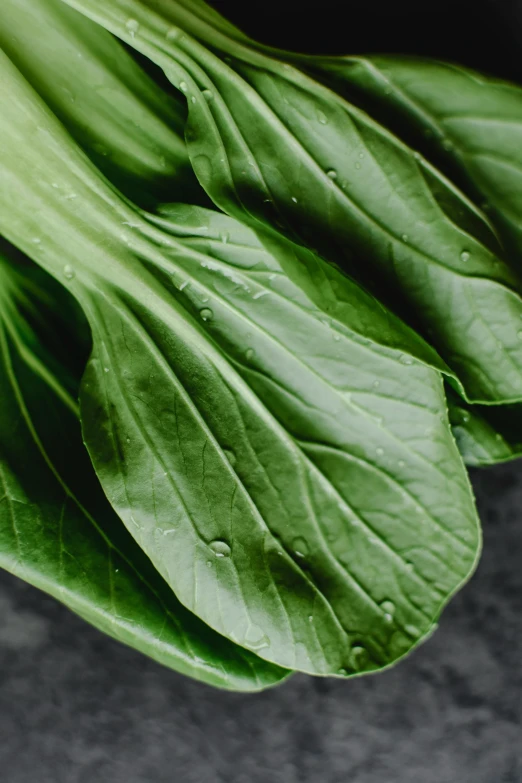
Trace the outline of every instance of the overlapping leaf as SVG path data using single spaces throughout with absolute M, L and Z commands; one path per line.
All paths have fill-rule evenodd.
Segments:
M 415 58 L 393 57 L 372 57 L 368 58 L 337 58 L 314 61 L 317 72 L 325 76 L 340 90 L 350 95 L 390 125 L 415 147 L 422 150 L 461 183 L 494 220 L 512 255 L 513 262 L 519 269 L 522 249 L 522 93 L 520 87 L 487 77 L 467 69 L 446 63 Z
M 203 195 L 190 165 L 184 141 L 186 110 L 183 102 L 159 87 L 143 71 L 117 41 L 101 27 L 69 8 L 59 0 L 3 0 L 0 6 L 0 46 L 104 173 L 127 195 L 141 205 L 180 198 L 201 204 Z
M 239 690 L 256 690 L 274 684 L 288 675 L 220 637 L 183 608 L 119 521 L 102 492 L 82 442 L 75 401 L 68 388 L 74 384 L 74 374 L 46 348 L 37 334 L 44 333 L 49 344 L 63 338 L 64 324 L 56 336 L 48 329 L 56 314 L 71 309 L 66 297 L 37 270 L 25 266 L 21 275 L 4 256 L 0 260 L 0 566 L 53 595 L 101 630 L 180 672 L 217 686 Z
M 199 180 L 217 205 L 230 214 L 271 225 L 340 264 L 366 284 L 429 339 L 463 385 L 468 400 L 495 403 L 522 400 L 522 342 L 518 335 L 522 308 L 520 277 L 506 265 L 494 232 L 466 198 L 423 159 L 346 100 L 293 67 L 229 36 L 224 27 L 210 24 L 201 3 L 159 2 L 152 7 L 140 0 L 116 0 L 109 5 L 99 0 L 66 0 L 159 64 L 173 84 L 186 95 L 188 108 L 187 140 L 189 153 Z
M 459 450 L 466 464 L 470 466 L 485 466 L 509 461 L 522 456 L 522 408 L 520 404 L 496 406 L 469 405 L 449 388 L 448 393 L 448 403 L 450 419 Z
M 479 546 L 479 532 L 469 484 L 449 428 L 441 374 L 429 365 L 439 361 L 422 340 L 353 281 L 309 251 L 272 235 L 259 235 L 225 216 L 180 206 L 155 219 L 137 212 L 108 187 L 9 61 L 2 58 L 2 79 L 12 99 L 0 121 L 3 143 L 0 152 L 0 225 L 12 240 L 70 288 L 83 307 L 93 332 L 94 350 L 83 382 L 81 405 L 84 434 L 96 471 L 114 509 L 182 603 L 211 627 L 270 662 L 323 675 L 367 671 L 393 663 L 429 633 L 443 605 L 473 570 Z

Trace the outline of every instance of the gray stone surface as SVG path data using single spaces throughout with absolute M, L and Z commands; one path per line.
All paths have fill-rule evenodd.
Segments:
M 474 484 L 484 527 L 485 551 L 476 575 L 445 612 L 434 637 L 394 669 L 377 676 L 344 682 L 297 677 L 277 689 L 258 695 L 227 694 L 187 680 L 101 635 L 49 598 L 6 574 L 0 575 L 0 780 L 4 783 L 264 783 L 518 783 L 522 782 L 522 462 L 474 473 Z

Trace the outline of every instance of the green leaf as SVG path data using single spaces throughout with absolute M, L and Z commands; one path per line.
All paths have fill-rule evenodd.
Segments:
M 513 255 L 513 264 L 519 271 L 522 244 L 522 91 L 520 87 L 485 76 L 456 65 L 417 58 L 393 57 L 355 58 L 316 60 L 315 70 L 328 78 L 336 88 L 351 96 L 386 123 L 416 148 L 420 149 L 459 182 L 484 209 L 495 223 L 506 245 Z
M 40 332 L 51 338 L 48 322 L 55 314 L 71 307 L 67 297 L 41 273 L 25 265 L 22 275 L 0 254 L 0 566 L 56 597 L 79 615 L 114 638 L 132 646 L 175 670 L 213 685 L 236 690 L 256 690 L 275 684 L 289 673 L 269 665 L 217 635 L 183 608 L 119 521 L 104 496 L 83 446 L 75 403 L 68 390 L 71 374 L 41 342 Z M 32 326 L 35 319 L 39 326 L 38 335 Z M 58 332 L 63 337 L 65 324 Z
M 100 169 L 126 194 L 142 205 L 180 198 L 206 203 L 206 199 L 199 186 L 190 165 L 184 140 L 186 109 L 182 99 L 162 91 L 110 34 L 58 0 L 3 0 L 0 6 L 0 46 Z
M 9 62 L 2 61 L 2 79 L 10 95 L 9 111 L 0 118 L 0 229 L 68 287 L 81 304 L 91 326 L 94 347 L 81 390 L 83 434 L 105 492 L 124 523 L 184 605 L 220 633 L 275 664 L 317 674 L 349 674 L 374 670 L 393 663 L 429 634 L 443 606 L 473 570 L 480 546 L 480 534 L 468 479 L 450 431 L 441 374 L 426 362 L 437 359 L 423 341 L 356 283 L 306 249 L 275 236 L 258 233 L 228 217 L 180 205 L 155 218 L 135 210 L 106 185 Z M 63 200 L 50 183 L 58 181 L 78 198 Z
M 210 23 L 200 3 L 159 0 L 152 9 L 142 0 L 66 0 L 69 4 L 85 13 L 162 67 L 170 81 L 187 96 L 188 118 L 186 137 L 190 157 L 200 182 L 215 203 L 228 214 L 274 227 L 341 265 L 426 336 L 459 379 L 470 402 L 498 403 L 522 400 L 522 342 L 518 336 L 522 307 L 520 278 L 506 264 L 494 232 L 474 206 L 422 158 L 352 104 L 287 63 L 279 61 Z
M 448 404 L 452 429 L 460 452 L 466 464 L 470 466 L 485 466 L 506 462 L 522 456 L 522 408 L 520 404 L 500 406 L 489 406 L 469 405 L 450 389 L 448 389 Z

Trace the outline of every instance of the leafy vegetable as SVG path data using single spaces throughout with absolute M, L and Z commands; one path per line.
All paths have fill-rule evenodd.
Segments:
M 494 220 L 503 239 L 512 254 L 514 264 L 520 269 L 519 257 L 522 250 L 522 199 L 521 194 L 522 172 L 522 90 L 517 86 L 486 77 L 470 70 L 450 64 L 416 58 L 386 57 L 338 58 L 315 61 L 315 69 L 387 122 L 417 148 L 421 149 L 457 180 Z
M 250 40 L 201 0 L 5 0 L 0 9 L 0 77 L 6 99 L 0 117 L 0 232 L 8 239 L 0 244 L 0 564 L 50 593 L 101 629 L 173 668 L 220 687 L 253 691 L 276 684 L 296 670 L 317 675 L 347 676 L 379 670 L 399 660 L 432 632 L 442 608 L 474 570 L 482 541 L 466 467 L 511 459 L 522 453 L 522 317 L 518 175 L 519 90 L 440 64 L 394 58 L 320 58 L 281 52 Z
M 292 66 L 232 38 L 208 24 L 199 4 L 163 0 L 150 7 L 141 0 L 116 0 L 108 5 L 100 0 L 66 0 L 160 65 L 172 83 L 187 96 L 188 116 L 186 136 L 189 155 L 200 182 L 217 205 L 229 214 L 274 226 L 348 269 L 429 339 L 459 380 L 468 401 L 491 403 L 515 402 L 522 399 L 522 342 L 518 336 L 522 304 L 519 278 L 506 264 L 493 230 L 468 200 L 423 159 L 354 106 Z
M 520 404 L 500 406 L 469 406 L 460 397 L 449 390 L 448 397 L 450 419 L 457 444 L 465 462 L 470 466 L 483 466 L 505 462 L 522 456 L 522 408 Z
M 108 188 L 8 60 L 2 60 L 2 79 L 10 91 L 9 111 L 2 118 L 0 224 L 3 231 L 71 290 L 89 319 L 95 347 L 82 386 L 81 406 L 84 437 L 96 470 L 112 506 L 183 604 L 215 630 L 272 663 L 312 673 L 331 674 L 370 670 L 393 662 L 429 633 L 444 603 L 473 569 L 480 540 L 470 487 L 449 429 L 440 373 L 413 356 L 430 353 L 424 342 L 355 283 L 305 249 L 270 235 L 264 240 L 226 216 L 181 206 L 158 219 L 139 213 Z M 74 200 L 60 198 L 61 193 L 75 193 Z M 314 286 L 315 303 L 305 291 Z
M 180 198 L 201 201 L 201 193 L 189 162 L 183 137 L 186 111 L 183 102 L 165 93 L 139 67 L 116 40 L 102 28 L 70 9 L 60 0 L 3 0 L 0 6 L 0 46 L 97 165 L 124 193 L 142 205 Z
M 63 601 L 75 612 L 110 635 L 133 646 L 172 668 L 217 686 L 242 690 L 255 690 L 276 683 L 287 674 L 221 638 L 183 608 L 118 520 L 102 493 L 81 440 L 76 404 L 69 390 L 74 374 L 46 350 L 35 331 L 36 324 L 40 334 L 47 315 L 71 307 L 63 292 L 27 265 L 22 276 L 5 255 L 0 257 L 0 479 L 2 496 L 0 506 L 0 565 Z

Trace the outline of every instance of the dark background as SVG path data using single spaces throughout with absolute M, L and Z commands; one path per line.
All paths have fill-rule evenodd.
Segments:
M 472 473 L 484 530 L 484 554 L 476 575 L 445 612 L 436 636 L 394 669 L 375 677 L 345 682 L 296 677 L 275 690 L 251 696 L 224 693 L 185 679 L 96 632 L 52 599 L 0 571 L 0 780 L 4 783 L 356 783 L 522 783 L 522 462 Z M 249 32 L 275 45 L 317 52 L 403 52 L 447 58 L 522 82 L 522 0 L 434 0 L 368 0 L 361 2 L 324 0 L 310 5 L 289 0 L 235 3 L 230 0 L 215 0 L 214 4 Z

